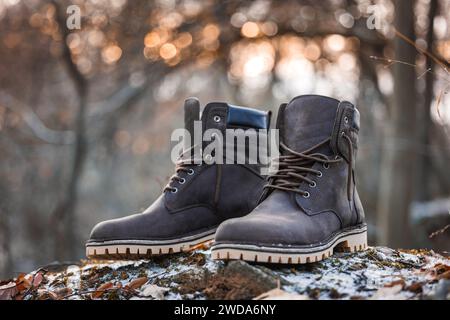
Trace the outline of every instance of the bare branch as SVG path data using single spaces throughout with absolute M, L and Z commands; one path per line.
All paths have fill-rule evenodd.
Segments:
M 0 98 L 2 102 L 2 105 L 19 114 L 35 135 L 38 138 L 47 143 L 54 144 L 62 144 L 66 145 L 71 144 L 75 141 L 75 135 L 73 131 L 58 130 L 54 130 L 47 127 L 38 116 L 31 107 L 17 99 L 11 95 L 3 91 L 0 91 Z

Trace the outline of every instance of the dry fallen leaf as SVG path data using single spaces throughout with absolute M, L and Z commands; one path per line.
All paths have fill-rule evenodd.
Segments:
M 405 281 L 402 279 L 398 279 L 400 280 L 396 280 L 389 283 L 384 286 L 384 287 L 391 288 L 395 286 L 401 286 L 402 288 L 402 290 L 405 286 Z
M 311 299 L 307 296 L 294 293 L 290 293 L 285 291 L 278 288 L 271 290 L 260 295 L 253 299 L 256 300 L 309 300 Z
M 0 286 L 0 300 L 10 300 L 17 295 L 18 292 L 16 284 L 14 281 L 10 282 L 10 283 Z
M 146 277 L 139 277 L 141 278 L 137 278 L 131 281 L 126 287 L 130 289 L 134 289 L 134 290 L 139 288 L 145 284 L 148 280 L 148 278 Z
M 31 282 L 30 280 L 26 278 L 26 275 L 22 273 L 17 278 L 15 282 L 16 282 L 16 287 L 19 293 L 21 293 L 27 290 L 31 287 Z
M 67 296 L 72 294 L 72 289 L 67 287 L 63 287 L 65 288 L 58 289 L 54 291 L 54 293 L 57 297 L 58 299 L 62 299 Z
M 97 290 L 93 293 L 91 295 L 92 298 L 100 298 L 105 292 L 113 287 L 113 283 L 112 282 L 108 282 L 101 285 L 101 286 L 97 288 Z
M 39 272 L 35 274 L 33 279 L 32 280 L 32 286 L 35 288 L 39 286 L 42 282 L 44 278 L 43 273 L 41 272 Z
M 450 265 L 445 264 L 441 263 L 439 263 L 435 265 L 430 269 L 429 268 L 428 273 L 431 278 L 432 282 L 434 280 L 446 279 L 450 279 Z
M 170 290 L 169 288 L 160 287 L 156 285 L 152 284 L 147 284 L 149 285 L 145 285 L 142 289 L 142 295 L 148 297 L 152 297 L 156 299 L 160 300 L 164 299 L 164 296 L 166 292 Z
M 190 252 L 198 250 L 208 250 L 211 246 L 213 242 L 212 239 L 211 241 L 207 241 L 190 247 L 187 251 Z
M 45 289 L 38 289 L 37 292 L 37 300 L 58 300 L 58 296 L 53 292 L 49 291 Z
M 404 287 L 400 284 L 389 287 L 383 287 L 377 290 L 374 295 L 369 299 L 374 300 L 402 300 L 406 299 L 405 296 L 401 295 L 400 293 Z
M 422 290 L 423 284 L 419 282 L 415 282 L 405 288 L 405 290 L 416 293 L 421 293 L 423 289 Z

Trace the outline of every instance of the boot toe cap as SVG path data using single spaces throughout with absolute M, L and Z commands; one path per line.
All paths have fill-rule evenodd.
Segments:
M 324 219 L 325 223 L 321 223 L 316 217 L 305 217 L 302 219 L 283 216 L 270 214 L 260 214 L 250 215 L 240 218 L 231 219 L 221 224 L 216 233 L 215 240 L 216 243 L 241 244 L 245 244 L 261 246 L 276 246 L 281 245 L 302 246 L 306 246 L 319 243 L 325 240 L 335 231 L 339 229 L 339 221 L 330 214 L 328 219 Z
M 124 236 L 123 232 L 120 227 L 120 219 L 112 219 L 114 220 L 109 220 L 101 222 L 94 226 L 91 232 L 88 242 L 103 241 L 121 238 Z
M 119 240 L 135 240 L 139 239 L 142 240 L 151 239 L 154 237 L 159 237 L 160 235 L 157 228 L 154 228 L 154 217 L 141 214 L 135 214 L 121 218 L 104 221 L 97 224 L 91 232 L 89 242 L 95 242 Z
M 292 240 L 292 229 L 288 226 L 284 224 L 277 224 L 269 219 L 257 217 L 246 217 L 242 218 L 237 218 L 229 220 L 221 224 L 216 232 L 215 241 L 218 243 L 229 243 L 252 244 L 260 245 L 261 244 L 271 244 L 286 243 Z

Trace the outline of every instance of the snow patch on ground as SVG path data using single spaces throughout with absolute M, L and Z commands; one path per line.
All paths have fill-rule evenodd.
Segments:
M 280 289 L 287 293 L 284 297 L 289 297 L 295 294 L 314 299 L 368 299 L 372 298 L 407 299 L 429 298 L 438 291 L 442 293 L 442 285 L 449 281 L 450 263 L 448 258 L 428 251 L 403 252 L 383 247 L 373 247 L 365 251 L 356 253 L 339 253 L 321 262 L 302 265 L 283 266 L 277 265 L 250 265 L 248 269 L 259 277 L 262 271 L 271 279 L 280 279 Z M 38 270 L 28 275 L 31 277 L 39 272 L 44 274 L 44 280 L 36 288 L 32 287 L 22 299 L 153 299 L 203 299 L 213 296 L 219 286 L 211 280 L 228 267 L 226 262 L 212 260 L 208 248 L 192 252 L 144 260 L 98 261 L 88 261 L 78 265 L 70 265 L 59 271 Z M 237 290 L 242 284 L 236 283 Z

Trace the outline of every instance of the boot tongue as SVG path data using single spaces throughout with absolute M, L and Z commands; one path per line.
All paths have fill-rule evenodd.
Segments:
M 302 152 L 307 150 L 331 136 L 339 103 L 339 101 L 335 99 L 327 97 L 314 95 L 305 95 L 293 99 L 285 108 L 281 119 L 280 128 L 280 134 L 283 141 L 288 147 L 298 152 Z M 329 155 L 333 153 L 328 144 L 314 151 Z

